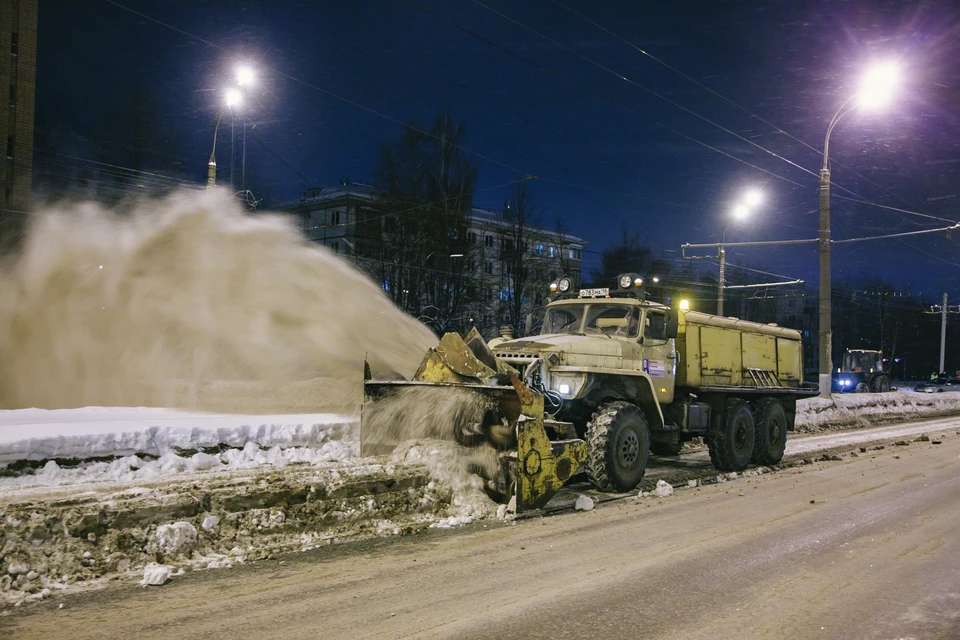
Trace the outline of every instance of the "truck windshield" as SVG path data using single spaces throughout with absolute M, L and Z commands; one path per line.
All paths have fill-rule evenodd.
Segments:
M 569 307 L 556 307 L 547 310 L 542 327 L 542 334 L 572 334 L 579 333 L 584 310 L 584 306 L 571 306 Z
M 542 334 L 576 334 L 580 333 L 614 335 L 637 338 L 639 329 L 639 309 L 631 306 L 612 304 L 592 304 L 585 305 L 554 307 L 547 310 L 544 320 Z M 586 311 L 586 323 L 582 322 Z

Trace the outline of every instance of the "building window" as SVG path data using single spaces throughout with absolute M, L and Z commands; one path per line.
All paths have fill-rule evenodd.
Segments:
M 536 244 L 534 250 L 535 255 L 539 256 L 543 256 L 544 254 L 545 248 L 543 244 Z
M 9 107 L 16 107 L 16 85 L 12 83 L 9 87 Z
M 340 225 L 340 211 L 331 211 L 330 214 L 330 224 L 335 225 Z
M 484 246 L 487 247 L 493 247 L 494 245 L 494 237 L 491 235 L 486 235 L 484 238 Z
M 581 249 L 571 248 L 568 255 L 570 259 L 579 260 L 581 259 Z
M 333 252 L 339 254 L 339 242 L 334 242 L 330 245 Z
M 485 265 L 485 273 L 489 275 L 493 275 L 493 262 L 491 261 L 487 261 Z
M 468 237 L 469 243 L 473 245 L 477 245 L 477 234 L 474 232 L 469 232 Z
M 11 55 L 16 56 L 18 55 L 18 33 L 14 31 L 11 35 Z
M 551 246 L 548 249 L 548 254 L 550 258 L 558 257 L 557 256 L 557 250 L 555 247 Z
M 9 159 L 13 159 L 14 145 L 14 141 L 13 136 L 8 136 L 7 139 L 6 157 Z

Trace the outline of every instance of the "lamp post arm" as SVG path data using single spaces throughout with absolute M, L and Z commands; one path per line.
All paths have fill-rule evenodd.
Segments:
M 839 108 L 831 120 L 828 127 L 825 138 L 822 170 L 826 170 L 828 166 L 829 143 L 831 134 L 837 123 L 848 113 L 855 107 L 851 106 L 847 108 L 849 104 L 858 94 L 854 94 L 844 102 Z

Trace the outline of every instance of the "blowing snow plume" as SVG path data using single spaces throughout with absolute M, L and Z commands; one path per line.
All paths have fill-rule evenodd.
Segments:
M 395 307 L 371 280 L 324 248 L 306 242 L 291 223 L 277 215 L 245 215 L 237 203 L 216 193 L 180 193 L 161 200 L 145 201 L 123 214 L 90 204 L 55 207 L 34 217 L 22 252 L 0 270 L 0 408 L 64 408 L 91 405 L 168 406 L 232 412 L 351 411 L 360 400 L 364 356 L 375 370 L 410 376 L 436 339 L 427 328 Z

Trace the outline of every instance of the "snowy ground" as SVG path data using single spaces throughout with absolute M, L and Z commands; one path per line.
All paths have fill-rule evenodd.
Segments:
M 164 409 L 142 408 L 89 407 L 81 409 L 0 411 L 0 467 L 23 461 L 48 461 L 34 473 L 0 478 L 0 487 L 29 484 L 66 484 L 82 482 L 140 480 L 183 473 L 252 468 L 263 465 L 282 466 L 293 463 L 318 463 L 344 460 L 357 455 L 357 421 L 354 417 L 330 414 L 236 415 L 193 413 Z
M 480 479 L 457 468 L 451 442 L 407 443 L 391 456 L 357 458 L 358 424 L 355 417 L 325 414 L 257 416 L 190 413 L 158 409 L 93 407 L 75 410 L 0 411 L 0 606 L 43 599 L 55 593 L 99 585 L 109 580 L 143 579 L 145 585 L 160 583 L 183 570 L 215 568 L 345 540 L 410 533 L 429 527 L 452 527 L 485 518 L 508 518 L 503 505 L 497 506 L 483 493 Z M 960 394 L 893 393 L 855 394 L 800 401 L 797 418 L 798 430 L 806 433 L 960 414 Z
M 811 398 L 798 402 L 796 425 L 797 431 L 804 433 L 873 426 L 895 422 L 911 421 L 950 415 L 960 415 L 960 393 L 927 394 L 905 391 L 877 394 L 833 394 L 831 399 Z
M 327 414 L 240 415 L 183 412 L 169 409 L 141 408 L 89 407 L 81 409 L 0 411 L 0 472 L 0 492 L 28 485 L 62 485 L 79 483 L 137 481 L 189 473 L 250 469 L 263 466 L 282 467 L 292 464 L 323 464 L 356 458 L 358 451 L 358 419 L 354 416 Z M 798 432 L 817 432 L 960 414 L 960 394 L 924 394 L 900 391 L 883 394 L 835 394 L 831 400 L 816 398 L 799 401 L 796 422 Z

